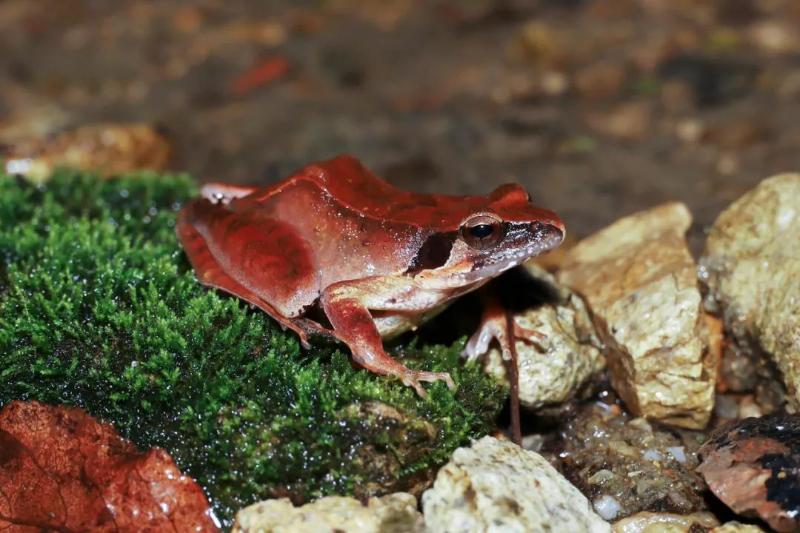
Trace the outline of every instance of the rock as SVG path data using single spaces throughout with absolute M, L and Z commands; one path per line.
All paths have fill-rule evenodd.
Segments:
M 720 524 L 712 513 L 703 512 L 684 515 L 669 513 L 662 513 L 642 512 L 612 524 L 614 533 L 691 533 L 695 531 L 705 531 Z
M 729 343 L 724 347 L 718 371 L 718 390 L 725 392 L 752 392 L 759 383 L 761 358 L 759 353 L 755 353 L 751 350 L 743 349 L 733 343 Z
M 715 425 L 718 426 L 736 420 L 753 417 L 760 417 L 765 414 L 763 408 L 756 401 L 754 395 L 750 394 L 746 395 L 738 395 L 722 394 L 718 393 L 717 395 L 714 412 L 715 416 Z
M 758 0 L 730 0 L 713 6 L 713 16 L 720 25 L 740 26 L 760 17 L 759 16 L 762 12 L 762 3 Z
M 467 448 L 457 448 L 448 464 L 439 471 L 433 487 L 423 494 L 423 505 L 426 525 L 429 531 L 445 532 L 496 531 L 543 531 L 608 532 L 611 528 L 591 508 L 585 497 L 567 481 L 539 454 L 525 450 L 507 441 L 503 441 L 487 436 Z
M 373 24 L 384 31 L 390 31 L 413 10 L 414 4 L 413 0 L 390 0 L 382 2 L 375 2 L 359 0 L 337 0 L 323 4 L 323 9 L 332 13 L 337 13 L 352 17 L 357 17 Z
M 762 352 L 769 354 L 781 372 L 792 403 L 795 407 L 800 406 L 800 297 L 800 241 L 794 237 L 800 229 L 800 174 L 783 174 L 769 178 L 727 208 L 716 220 L 710 231 L 701 265 L 701 279 L 708 285 L 710 297 L 706 300 L 709 309 L 722 313 L 727 329 L 738 349 L 748 353 L 756 366 Z
M 272 532 L 277 533 L 372 533 L 406 533 L 421 532 L 423 528 L 422 514 L 417 510 L 417 500 L 409 493 L 395 493 L 386 496 L 370 498 L 366 506 L 354 498 L 334 496 L 325 497 L 300 507 L 294 507 L 288 498 L 266 500 L 247 507 L 238 512 L 232 531 L 238 533 Z
M 760 69 L 757 65 L 745 62 L 721 60 L 700 55 L 678 55 L 670 54 L 659 64 L 658 69 L 659 76 L 664 80 L 679 80 L 691 85 L 695 104 L 700 107 L 711 107 L 724 105 L 750 92 L 755 84 Z
M 562 447 L 558 449 L 562 470 L 567 478 L 591 500 L 596 511 L 607 520 L 619 519 L 644 511 L 686 514 L 707 510 L 702 494 L 705 489 L 702 479 L 693 469 L 699 464 L 690 438 L 685 442 L 669 432 L 655 428 L 643 418 L 632 418 L 620 410 L 618 405 L 588 404 L 562 430 Z
M 553 281 L 550 286 L 552 291 L 560 296 L 557 301 L 532 308 L 515 315 L 514 320 L 521 327 L 546 335 L 543 341 L 517 340 L 516 347 L 518 362 L 520 403 L 526 407 L 536 409 L 546 405 L 558 404 L 573 399 L 590 377 L 604 368 L 605 362 L 598 348 L 599 342 L 596 337 L 592 323 L 581 298 Z M 490 350 L 486 358 L 486 371 L 501 380 L 507 380 L 506 368 L 499 350 L 495 347 Z M 546 272 L 530 264 L 528 270 L 537 272 L 538 279 L 543 280 L 553 277 Z
M 738 418 L 755 418 L 763 416 L 763 413 L 760 406 L 756 403 L 752 395 L 747 395 L 740 400 L 739 409 L 739 414 Z
M 720 526 L 718 520 L 710 513 L 695 513 L 688 515 L 683 515 L 668 513 L 657 513 L 643 512 L 617 522 L 613 526 L 614 533 L 698 533 L 702 532 L 715 533 L 761 533 L 765 531 L 757 526 L 744 524 L 737 522 L 729 522 Z
M 675 134 L 682 142 L 689 143 L 698 143 L 703 137 L 707 128 L 703 122 L 695 118 L 691 118 L 682 120 L 676 123 Z
M 766 533 L 765 530 L 758 526 L 750 524 L 745 524 L 735 521 L 731 521 L 717 527 L 712 528 L 708 533 Z
M 792 532 L 800 529 L 800 415 L 772 415 L 759 418 L 748 418 L 719 428 L 699 450 L 702 461 L 697 470 L 703 475 L 711 491 L 735 512 L 747 515 L 755 513 L 778 532 Z
M 51 138 L 33 138 L 13 144 L 0 154 L 4 158 L 5 171 L 10 174 L 21 174 L 37 182 L 44 182 L 57 167 L 64 167 L 95 171 L 106 177 L 136 170 L 164 170 L 169 160 L 172 148 L 166 137 L 154 127 L 144 124 L 119 124 L 103 123 L 89 125 L 66 131 Z
M 716 419 L 725 422 L 739 418 L 739 403 L 735 396 L 724 394 L 717 394 L 715 402 L 714 415 Z
M 42 138 L 50 135 L 66 126 L 72 118 L 66 110 L 49 99 L 39 99 L 26 92 L 11 91 L 11 95 L 5 92 L 4 96 L 9 113 L 0 115 L 0 145 L 10 145 L 33 138 Z
M 649 103 L 636 101 L 625 103 L 617 106 L 608 111 L 589 113 L 586 118 L 587 124 L 595 131 L 621 141 L 634 141 L 643 139 L 648 132 L 652 131 L 652 109 Z
M 560 268 L 566 258 L 569 251 L 578 241 L 572 234 L 568 233 L 560 246 L 555 249 L 535 257 L 523 264 L 523 267 L 530 272 L 529 266 L 532 265 L 539 270 L 543 270 L 549 272 L 555 272 Z M 558 285 L 554 278 L 553 284 Z M 537 276 L 536 272 L 530 275 Z
M 729 120 L 717 125 L 707 127 L 703 134 L 703 141 L 713 144 L 718 148 L 736 153 L 746 149 L 755 144 L 767 142 L 774 136 L 773 129 L 763 115 L 746 117 L 743 119 Z
M 693 92 L 691 85 L 681 80 L 671 80 L 663 83 L 659 95 L 659 100 L 661 105 L 667 114 L 678 115 L 695 115 Z M 699 137 L 697 129 L 692 127 L 702 123 L 695 118 L 682 119 L 683 125 L 679 134 L 680 139 L 686 141 L 691 141 Z M 690 129 L 684 129 L 687 124 Z
M 559 29 L 540 21 L 533 21 L 524 25 L 520 31 L 516 44 L 517 51 L 533 65 L 550 69 L 558 69 L 571 61 L 570 53 L 572 49 L 569 45 L 572 36 L 564 30 Z
M 800 48 L 800 35 L 797 29 L 796 24 L 788 20 L 761 20 L 750 25 L 747 32 L 750 43 L 768 54 L 777 54 L 796 53 Z
M 770 414 L 781 410 L 786 401 L 786 393 L 782 383 L 780 374 L 772 361 L 764 357 L 761 350 L 753 347 L 747 342 L 738 343 L 726 341 L 718 370 L 717 392 L 744 393 L 754 393 L 746 395 L 752 403 L 746 407 L 742 401 L 742 412 L 735 416 L 727 416 L 722 418 L 744 418 L 748 416 L 759 416 L 763 414 Z M 752 409 L 758 409 L 758 415 Z
M 589 101 L 600 101 L 612 99 L 619 95 L 626 81 L 627 75 L 627 69 L 625 65 L 620 63 L 593 61 L 576 72 L 574 79 L 575 89 L 580 97 Z
M 712 411 L 716 376 L 714 351 L 709 349 L 709 333 L 701 307 L 701 298 L 696 279 L 696 267 L 683 236 L 692 220 L 684 204 L 669 203 L 622 219 L 577 244 L 569 253 L 558 275 L 558 280 L 573 289 L 586 300 L 601 340 L 607 348 L 606 354 L 613 386 L 634 414 L 681 427 L 696 429 L 705 427 Z

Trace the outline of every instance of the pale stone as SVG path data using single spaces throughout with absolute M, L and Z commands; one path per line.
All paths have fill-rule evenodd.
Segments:
M 669 513 L 641 512 L 614 523 L 613 528 L 613 533 L 690 533 L 698 530 L 705 531 L 720 524 L 713 514 L 706 512 L 701 512 L 685 515 Z
M 266 500 L 247 507 L 238 512 L 232 532 L 237 533 L 410 533 L 423 531 L 422 517 L 417 508 L 416 497 L 407 493 L 395 493 L 379 498 L 371 498 L 366 506 L 354 498 L 333 496 L 323 498 L 299 507 L 294 507 L 288 498 Z
M 509 442 L 487 436 L 467 448 L 457 448 L 448 464 L 439 471 L 433 487 L 424 493 L 422 497 L 426 528 L 431 532 L 533 532 L 537 531 L 610 532 L 610 526 L 593 511 L 587 499 L 559 473 L 539 454 L 521 448 Z
M 701 298 L 696 276 L 696 266 L 685 241 L 685 233 L 691 223 L 691 215 L 682 203 L 669 203 L 624 218 L 577 244 L 569 253 L 557 278 L 586 299 L 601 341 L 606 345 L 606 355 L 613 385 L 633 413 L 676 426 L 697 429 L 705 427 L 712 411 L 716 376 L 716 360 L 709 348 L 709 334 L 701 306 Z
M 758 526 L 750 524 L 745 524 L 735 521 L 725 523 L 721 526 L 712 529 L 709 533 L 765 533 L 765 530 Z
M 721 311 L 726 325 L 735 342 L 747 350 L 754 348 L 771 356 L 782 373 L 791 403 L 796 408 L 800 407 L 800 238 L 800 174 L 783 174 L 764 180 L 761 184 L 728 207 L 716 220 L 710 231 L 701 265 L 701 277 L 708 285 L 711 298 L 707 302 L 713 309 Z
M 45 182 L 56 168 L 63 167 L 96 172 L 106 177 L 141 170 L 163 170 L 168 164 L 172 151 L 172 146 L 169 140 L 153 126 L 141 123 L 99 123 L 86 125 L 45 138 L 34 137 L 14 143 L 3 151 L 4 170 L 11 174 L 20 174 L 37 183 Z
M 519 382 L 519 397 L 522 405 L 535 409 L 543 406 L 561 403 L 572 399 L 591 376 L 605 367 L 605 361 L 598 347 L 599 343 L 584 303 L 581 298 L 555 282 L 549 274 L 534 265 L 525 265 L 529 272 L 543 283 L 548 283 L 552 292 L 558 295 L 557 301 L 526 310 L 513 317 L 518 326 L 544 334 L 543 340 L 517 340 L 515 344 L 517 355 Z M 506 368 L 499 349 L 495 347 L 489 351 L 486 360 L 486 371 L 500 380 L 507 381 Z
M 633 101 L 616 106 L 610 110 L 596 111 L 587 115 L 586 122 L 596 132 L 624 141 L 639 141 L 652 131 L 652 109 L 649 102 Z

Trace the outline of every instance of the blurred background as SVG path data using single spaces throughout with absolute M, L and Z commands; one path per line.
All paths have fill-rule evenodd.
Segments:
M 112 173 L 136 167 L 189 171 L 199 179 L 251 183 L 272 183 L 307 162 L 348 151 L 398 186 L 425 192 L 485 193 L 504 181 L 520 181 L 532 192 L 535 201 L 562 214 L 572 235 L 583 236 L 630 212 L 668 200 L 684 200 L 697 217 L 690 236 L 696 251 L 704 229 L 723 207 L 770 173 L 800 169 L 800 5 L 796 0 L 268 0 L 0 0 L 0 143 L 10 172 L 32 172 L 67 163 Z

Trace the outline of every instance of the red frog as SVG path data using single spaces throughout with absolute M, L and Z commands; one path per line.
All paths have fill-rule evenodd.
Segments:
M 200 282 L 233 294 L 261 309 L 283 326 L 297 333 L 303 346 L 309 348 L 308 335 L 314 333 L 331 335 L 348 346 L 356 363 L 374 373 L 395 377 L 425 396 L 421 382 L 444 381 L 451 389 L 455 386 L 448 373 L 412 370 L 388 355 L 381 340 L 415 328 L 458 296 L 478 288 L 501 273 L 561 243 L 565 232 L 563 223 L 553 212 L 534 206 L 525 190 L 517 185 L 503 185 L 487 196 L 452 196 L 401 191 L 378 177 L 351 156 L 340 156 L 331 160 L 312 164 L 280 182 L 262 189 L 210 183 L 202 188 L 202 197 L 185 205 L 178 218 L 177 231 Z M 473 359 L 486 350 L 490 341 L 498 338 L 508 354 L 505 315 L 485 314 L 483 324 L 467 345 L 466 354 Z M 314 311 L 323 313 L 329 325 L 313 319 Z

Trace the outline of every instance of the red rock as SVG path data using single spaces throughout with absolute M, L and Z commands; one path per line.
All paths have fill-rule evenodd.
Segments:
M 716 431 L 698 452 L 703 460 L 697 469 L 704 477 L 707 483 L 716 496 L 737 513 L 748 515 L 756 514 L 778 532 L 790 532 L 800 530 L 800 415 L 775 415 L 758 418 L 749 418 L 724 426 Z

